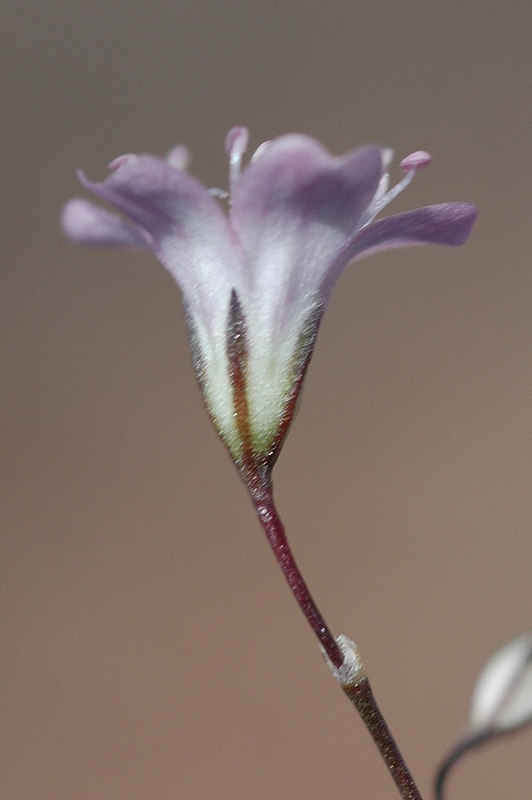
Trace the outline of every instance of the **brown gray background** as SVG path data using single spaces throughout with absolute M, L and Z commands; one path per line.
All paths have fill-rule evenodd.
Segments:
M 239 480 L 203 413 L 189 359 L 177 287 L 148 255 L 77 250 L 62 240 L 57 223 L 59 206 L 78 190 L 73 170 L 80 165 L 100 179 L 109 160 L 128 150 L 164 153 L 177 141 L 193 147 L 195 172 L 210 185 L 226 185 L 225 132 L 234 124 L 250 125 L 253 145 L 290 130 L 309 132 L 337 153 L 369 141 L 394 147 L 399 158 L 420 147 L 434 152 L 434 164 L 394 206 L 394 211 L 446 200 L 470 199 L 481 205 L 481 218 L 469 246 L 459 250 L 423 249 L 383 254 L 345 271 L 324 323 L 296 423 L 276 470 L 277 496 L 297 557 L 333 630 L 355 637 L 364 655 L 377 696 L 426 797 L 435 764 L 464 723 L 470 688 L 485 657 L 505 640 L 532 626 L 532 312 L 530 186 L 530 3 L 463 0 L 268 1 L 148 0 L 3 2 L 1 18 L 1 259 L 2 488 L 1 791 L 3 800 L 378 800 L 396 797 L 394 788 L 364 728 L 333 682 L 266 546 Z M 532 793 L 532 733 L 527 731 L 468 759 L 453 776 L 449 798 L 522 800 Z

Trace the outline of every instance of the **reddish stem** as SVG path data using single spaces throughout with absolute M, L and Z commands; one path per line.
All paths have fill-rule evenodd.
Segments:
M 287 540 L 284 528 L 274 504 L 270 468 L 265 462 L 260 468 L 250 462 L 246 465 L 241 465 L 241 472 L 251 497 L 252 502 L 278 563 L 282 570 L 296 600 L 332 664 L 339 670 L 344 661 L 344 655 L 331 633 L 312 597 L 295 561 Z M 403 800 L 423 800 L 395 741 L 375 701 L 367 678 L 354 685 L 342 685 L 343 690 L 356 707 L 375 742 L 390 772 Z
M 341 651 L 311 595 L 298 567 L 289 545 L 283 524 L 279 516 L 274 503 L 271 480 L 268 465 L 261 470 L 254 470 L 243 477 L 249 490 L 253 505 L 278 563 L 298 604 L 331 662 L 338 668 L 342 665 L 344 659 Z

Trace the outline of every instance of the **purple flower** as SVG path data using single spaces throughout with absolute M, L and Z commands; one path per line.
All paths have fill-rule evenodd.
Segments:
M 180 285 L 185 303 L 195 367 L 208 411 L 233 457 L 240 467 L 251 459 L 272 465 L 288 430 L 324 308 L 343 268 L 350 262 L 382 249 L 425 244 L 461 245 L 467 240 L 478 212 L 473 205 L 461 202 L 439 204 L 375 221 L 376 215 L 409 184 L 417 170 L 429 164 L 429 154 L 417 152 L 400 162 L 405 177 L 390 190 L 387 169 L 392 155 L 391 151 L 368 145 L 337 158 L 330 155 L 318 142 L 304 135 L 286 135 L 260 146 L 247 166 L 240 170 L 248 136 L 244 127 L 229 132 L 225 146 L 230 159 L 230 193 L 208 189 L 187 173 L 188 152 L 179 146 L 165 159 L 149 155 L 124 155 L 110 164 L 111 174 L 102 183 L 92 183 L 79 171 L 81 184 L 124 215 L 120 217 L 81 199 L 71 200 L 63 210 L 63 229 L 70 238 L 81 244 L 141 247 L 151 249 Z M 219 200 L 227 196 L 227 214 Z

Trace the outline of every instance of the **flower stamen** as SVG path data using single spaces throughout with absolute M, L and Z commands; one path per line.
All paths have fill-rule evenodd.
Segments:
M 229 173 L 229 195 L 232 195 L 240 176 L 241 163 L 242 157 L 247 149 L 249 133 L 247 128 L 238 126 L 231 129 L 227 135 L 225 145 L 226 152 L 229 156 L 230 160 Z
M 226 200 L 229 196 L 229 192 L 225 190 L 218 187 L 215 187 L 208 189 L 208 194 L 214 197 L 222 200 Z
M 390 189 L 383 192 L 383 187 L 386 186 L 389 179 L 388 173 L 384 173 L 375 196 L 373 203 L 370 205 L 360 221 L 360 229 L 372 222 L 376 215 L 399 195 L 412 181 L 416 173 L 430 164 L 431 160 L 431 155 L 425 151 L 416 151 L 403 159 L 400 163 L 400 167 L 404 173 L 404 177 L 394 186 Z
M 187 147 L 181 144 L 178 144 L 169 151 L 166 158 L 169 164 L 180 171 L 186 171 L 190 163 L 190 153 Z

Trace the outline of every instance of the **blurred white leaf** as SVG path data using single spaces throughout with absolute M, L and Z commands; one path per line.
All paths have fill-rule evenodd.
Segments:
M 500 733 L 513 730 L 532 720 L 532 633 L 528 632 L 517 637 L 500 649 L 489 659 L 481 673 L 473 692 L 470 715 L 470 726 L 473 731 Z

